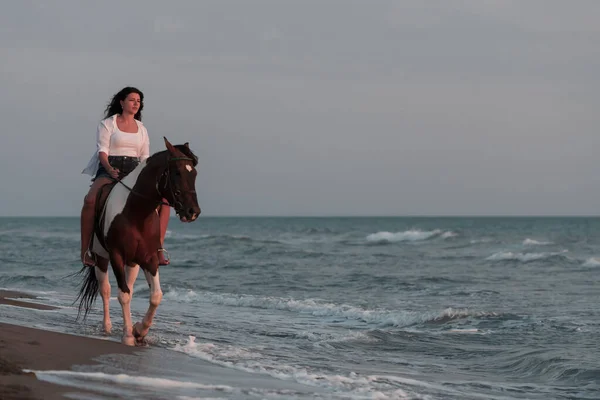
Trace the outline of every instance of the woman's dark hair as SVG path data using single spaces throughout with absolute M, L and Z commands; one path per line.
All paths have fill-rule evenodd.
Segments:
M 123 110 L 120 102 L 125 100 L 129 94 L 133 93 L 137 93 L 140 97 L 140 106 L 137 112 L 134 117 L 137 120 L 142 121 L 142 112 L 144 104 L 144 96 L 142 92 L 138 89 L 134 87 L 125 87 L 113 96 L 112 100 L 110 102 L 107 106 L 105 112 L 105 118 L 111 117 L 116 114 L 121 114 Z

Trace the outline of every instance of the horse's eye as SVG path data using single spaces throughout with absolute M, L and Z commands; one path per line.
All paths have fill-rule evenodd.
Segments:
M 173 193 L 177 196 L 179 196 L 181 193 L 181 191 L 179 190 L 177 190 Z
M 175 173 L 176 176 L 180 177 L 181 176 L 181 172 L 178 170 L 176 170 Z

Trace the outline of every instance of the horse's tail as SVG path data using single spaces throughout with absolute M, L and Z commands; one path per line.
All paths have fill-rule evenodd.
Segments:
M 96 299 L 99 290 L 99 286 L 95 271 L 95 267 L 89 267 L 85 266 L 79 272 L 79 274 L 83 273 L 87 268 L 87 273 L 82 280 L 81 287 L 77 297 L 74 302 L 80 301 L 78 311 L 77 319 L 79 319 L 81 313 L 84 312 L 83 320 L 85 320 Z

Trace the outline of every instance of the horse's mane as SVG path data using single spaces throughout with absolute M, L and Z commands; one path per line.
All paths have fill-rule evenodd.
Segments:
M 193 164 L 195 167 L 198 163 L 198 157 L 185 145 L 174 145 L 175 148 L 180 151 L 186 156 L 193 160 Z M 165 150 L 155 153 L 149 157 L 148 162 L 162 162 L 166 161 L 167 157 L 169 154 L 169 150 Z

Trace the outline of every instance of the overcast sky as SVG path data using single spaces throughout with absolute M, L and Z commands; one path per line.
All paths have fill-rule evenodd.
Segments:
M 22 0 L 3 2 L 0 14 L 0 112 L 2 143 L 0 147 L 0 216 L 45 215 L 79 215 L 90 177 L 80 174 L 95 149 L 96 128 L 110 97 L 124 86 L 135 85 L 145 93 L 144 122 L 150 133 L 151 153 L 164 149 L 162 135 L 174 143 L 188 142 L 200 158 L 197 188 L 203 215 L 593 215 L 600 213 L 600 1 L 539 0 L 407 1 L 251 1 L 141 0 L 137 1 Z

